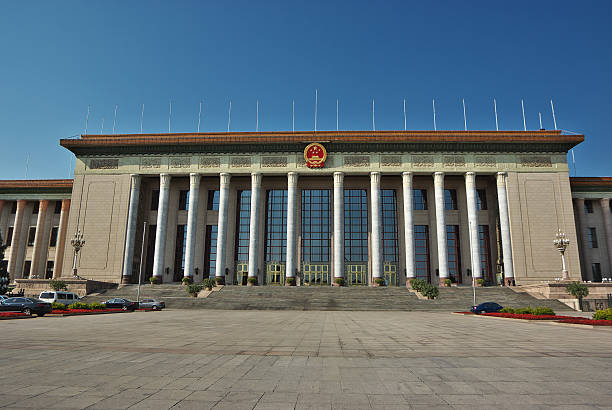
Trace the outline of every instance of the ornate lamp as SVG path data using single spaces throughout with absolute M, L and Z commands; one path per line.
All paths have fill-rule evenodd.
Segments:
M 83 239 L 83 235 L 79 230 L 71 240 L 71 244 L 74 249 L 73 273 L 74 278 L 78 278 L 77 271 L 77 260 L 79 251 L 82 249 L 85 244 L 85 240 Z
M 559 229 L 553 242 L 554 245 L 561 254 L 562 264 L 562 280 L 568 280 L 569 278 L 568 272 L 566 266 L 564 254 L 566 250 L 570 243 L 569 239 L 565 236 L 567 235 Z

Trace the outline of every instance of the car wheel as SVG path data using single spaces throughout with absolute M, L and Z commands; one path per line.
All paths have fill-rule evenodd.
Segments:
M 26 308 L 22 310 L 22 314 L 23 312 L 26 316 L 30 316 L 31 314 L 31 310 L 30 308 Z
M 128 307 L 126 306 L 122 306 L 122 310 L 125 311 L 129 310 L 128 309 Z
M 158 310 L 158 307 L 157 306 L 153 306 L 152 309 L 152 310 L 156 311 L 154 310 Z

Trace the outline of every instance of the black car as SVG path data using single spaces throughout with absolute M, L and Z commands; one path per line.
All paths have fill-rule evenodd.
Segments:
M 472 306 L 470 310 L 471 312 L 479 314 L 480 313 L 488 313 L 497 312 L 504 308 L 500 305 L 496 303 L 492 302 L 486 302 L 480 304 L 476 306 Z
M 104 303 L 105 307 L 111 309 L 121 309 L 125 311 L 129 310 L 133 311 L 138 308 L 138 303 L 121 298 L 114 298 L 108 300 Z
M 0 311 L 22 312 L 26 315 L 30 315 L 33 313 L 40 317 L 52 311 L 52 305 L 36 298 L 18 297 L 14 297 L 3 300 L 0 304 Z

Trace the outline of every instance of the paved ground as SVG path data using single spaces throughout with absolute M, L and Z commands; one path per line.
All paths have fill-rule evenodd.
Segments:
M 254 311 L 169 311 L 110 315 L 1 321 L 0 326 L 0 407 L 35 408 L 249 409 L 334 408 L 356 409 L 385 408 L 612 408 L 612 330 L 568 327 L 549 324 L 462 316 L 445 313 L 390 312 Z

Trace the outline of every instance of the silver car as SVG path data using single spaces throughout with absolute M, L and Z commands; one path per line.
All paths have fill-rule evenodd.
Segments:
M 163 310 L 161 309 L 165 308 L 165 304 L 163 301 L 159 301 L 152 299 L 144 299 L 139 302 L 139 308 L 142 309 Z

